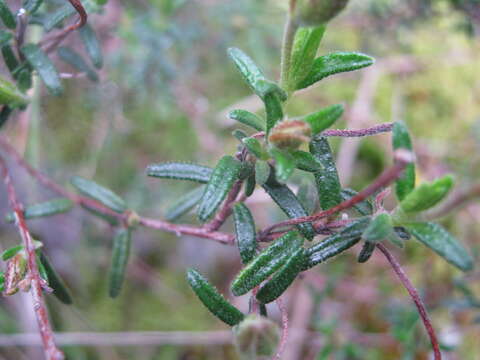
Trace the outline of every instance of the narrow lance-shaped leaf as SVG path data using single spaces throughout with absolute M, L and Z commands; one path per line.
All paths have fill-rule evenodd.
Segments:
M 419 212 L 429 209 L 437 204 L 445 198 L 453 186 L 454 180 L 451 174 L 429 183 L 424 183 L 422 184 L 407 195 L 400 203 L 401 210 L 407 214 Z
M 283 112 L 282 105 L 278 97 L 275 93 L 270 93 L 265 96 L 264 100 L 266 111 L 266 137 L 268 138 L 270 131 L 277 123 L 283 119 Z
M 3 261 L 6 261 L 12 258 L 16 255 L 21 251 L 23 250 L 24 246 L 22 245 L 17 245 L 6 250 L 2 253 L 1 257 Z
M 197 205 L 201 199 L 203 195 L 205 188 L 204 186 L 200 186 L 180 197 L 167 211 L 165 217 L 166 220 L 171 222 L 176 220 L 182 216 L 187 213 Z
M 310 124 L 312 131 L 312 136 L 319 134 L 331 126 L 343 115 L 344 111 L 344 106 L 340 104 L 336 104 L 325 108 L 313 113 L 304 116 L 299 119 L 302 120 Z
M 207 221 L 216 211 L 233 186 L 236 180 L 238 180 L 240 176 L 242 168 L 242 163 L 231 156 L 224 156 L 219 162 L 215 168 L 206 187 L 198 208 L 198 218 L 203 222 Z
M 13 108 L 24 106 L 28 104 L 29 100 L 15 85 L 8 81 L 0 77 L 0 105 L 8 105 L 8 107 Z
M 57 198 L 49 201 L 36 204 L 26 207 L 23 213 L 25 219 L 31 219 L 51 216 L 67 212 L 67 211 L 71 210 L 74 204 L 70 199 L 66 198 Z M 15 221 L 15 217 L 13 213 L 10 213 L 5 216 L 6 221 L 11 223 Z
M 107 207 L 114 211 L 119 213 L 123 213 L 127 208 L 125 201 L 112 191 L 92 181 L 78 176 L 73 176 L 70 181 L 73 186 L 81 193 L 86 196 L 98 201 Z
M 402 201 L 415 187 L 416 178 L 415 163 L 409 163 L 406 167 L 401 176 L 396 180 L 395 187 L 396 195 L 398 200 Z M 399 121 L 394 124 L 392 132 L 392 144 L 394 150 L 403 149 L 413 151 L 412 141 L 407 127 L 404 122 Z
M 474 265 L 473 259 L 468 252 L 459 241 L 455 238 L 441 226 L 435 223 L 425 223 L 422 222 L 406 224 L 405 226 L 410 233 L 421 242 L 449 262 L 461 270 L 466 271 L 472 270 Z
M 374 251 L 376 247 L 376 243 L 372 242 L 366 241 L 363 245 L 362 249 L 358 256 L 357 261 L 360 263 L 364 263 L 368 261 L 373 254 Z
M 373 212 L 373 206 L 371 202 L 367 199 L 354 205 L 355 210 L 359 213 L 364 216 L 371 215 Z M 341 194 L 343 201 L 349 200 L 350 199 L 358 194 L 358 192 L 352 189 L 347 188 L 343 188 L 345 189 L 342 189 Z
M 6 45 L 3 45 L 1 50 L 2 54 L 5 64 L 10 72 L 11 73 L 12 73 L 18 68 L 19 64 L 19 62 L 12 48 L 9 44 L 4 44 Z
M 90 25 L 87 24 L 79 29 L 80 36 L 84 45 L 85 49 L 91 60 L 93 65 L 98 69 L 102 68 L 103 64 L 103 56 L 101 47 L 95 32 Z
M 229 113 L 228 117 L 233 120 L 235 120 L 256 130 L 260 131 L 264 131 L 265 129 L 265 121 L 258 116 L 257 115 L 245 110 L 234 110 Z
M 272 277 L 266 284 L 261 287 L 256 296 L 257 299 L 262 303 L 266 304 L 272 302 L 282 295 L 293 282 L 299 273 L 301 272 L 305 262 L 304 248 L 300 248 L 295 251 L 284 264 Z
M 118 296 L 121 290 L 124 280 L 126 270 L 130 253 L 131 243 L 131 230 L 127 228 L 120 228 L 117 232 L 113 240 L 113 245 L 112 258 L 109 277 L 109 293 L 110 297 L 114 298 Z
M 14 15 L 4 0 L 0 0 L 0 18 L 6 27 L 10 29 L 15 29 L 16 27 L 16 19 Z
M 260 141 L 255 138 L 251 137 L 247 137 L 242 139 L 242 142 L 250 153 L 259 159 L 266 160 L 270 157 L 268 154 L 260 142 Z
M 13 38 L 13 36 L 11 32 L 4 30 L 0 29 L 0 47 L 4 47 L 3 46 L 8 44 Z
M 69 3 L 67 3 L 62 6 L 58 8 L 53 12 L 49 13 L 44 20 L 44 25 L 45 31 L 49 32 L 54 28 L 62 23 L 66 19 L 71 16 L 76 12 L 72 5 Z
M 243 139 L 248 137 L 248 134 L 242 130 L 238 129 L 235 129 L 232 133 L 233 136 L 240 142 L 242 142 Z
M 249 263 L 255 256 L 257 249 L 256 230 L 254 221 L 250 210 L 243 203 L 239 203 L 234 206 L 233 210 L 235 230 L 236 240 L 242 262 L 245 264 Z
M 72 297 L 68 288 L 63 280 L 55 270 L 48 258 L 42 251 L 39 257 L 40 261 L 44 268 L 48 279 L 48 284 L 53 290 L 53 294 L 63 303 L 68 305 L 73 303 Z
M 240 323 L 244 318 L 244 314 L 226 300 L 205 278 L 196 271 L 190 268 L 187 273 L 187 280 L 194 292 L 211 313 L 230 326 L 234 326 Z
M 23 7 L 28 13 L 33 14 L 37 11 L 42 4 L 43 2 L 43 0 L 27 0 L 23 2 Z
M 152 164 L 147 167 L 147 175 L 153 177 L 168 179 L 182 180 L 186 180 L 201 183 L 207 183 L 209 180 L 212 173 L 212 169 L 206 166 L 188 163 L 174 162 L 167 162 L 169 163 Z
M 276 240 L 275 243 L 264 250 L 242 270 L 233 282 L 231 288 L 234 295 L 237 296 L 243 295 L 257 286 L 280 268 L 295 251 L 303 245 L 303 240 L 299 233 L 295 231 L 291 231 Z
M 323 25 L 318 27 L 302 27 L 297 31 L 295 36 L 291 59 L 290 73 L 288 75 L 288 87 L 295 91 L 295 86 L 306 78 L 310 72 L 321 41 L 325 32 L 326 27 Z
M 65 47 L 59 47 L 57 51 L 59 57 L 65 62 L 70 65 L 74 68 L 82 73 L 85 73 L 90 80 L 94 81 L 98 81 L 98 77 L 96 73 L 89 67 L 80 54 L 69 48 Z
M 30 64 L 38 73 L 40 77 L 51 94 L 57 96 L 63 92 L 63 88 L 60 77 L 55 67 L 55 66 L 45 53 L 40 49 L 40 47 L 34 44 L 27 44 L 20 49 Z
M 270 174 L 270 177 L 267 182 L 263 184 L 263 188 L 288 217 L 292 219 L 308 216 L 308 213 L 292 191 L 285 185 L 281 184 L 275 180 L 275 177 Z M 312 240 L 315 235 L 315 231 L 311 223 L 303 223 L 296 226 L 301 233 L 309 240 Z
M 299 90 L 308 87 L 325 78 L 332 75 L 343 72 L 347 72 L 357 70 L 371 65 L 375 62 L 373 58 L 365 54 L 349 52 L 338 52 L 319 57 L 315 60 L 312 66 L 312 69 L 305 79 L 297 83 L 296 89 Z
M 320 137 L 322 138 L 314 138 L 310 144 L 310 151 L 315 158 L 322 166 L 322 170 L 315 173 L 315 177 L 317 185 L 317 190 L 319 194 L 320 205 L 323 210 L 329 209 L 337 205 L 343 201 L 341 193 L 341 186 L 333 156 L 330 146 L 326 138 Z
M 269 150 L 275 161 L 276 179 L 281 183 L 286 183 L 290 177 L 292 175 L 296 165 L 295 159 L 286 151 L 283 151 L 275 147 Z
M 255 171 L 246 179 L 245 184 L 245 189 L 244 191 L 246 196 L 249 197 L 254 193 L 256 185 L 256 182 L 255 177 L 256 173 Z
M 320 163 L 316 160 L 312 154 L 301 150 L 297 150 L 290 153 L 294 160 L 296 168 L 304 171 L 316 173 L 315 172 L 321 171 L 322 167 Z
M 265 161 L 257 160 L 255 164 L 255 180 L 257 184 L 261 186 L 265 183 L 266 183 L 270 176 L 271 168 L 267 161 Z
M 317 244 L 307 249 L 305 253 L 307 259 L 305 262 L 303 270 L 307 270 L 345 251 L 353 246 L 360 241 L 362 234 L 369 224 L 371 218 L 364 217 L 346 226 L 341 232 L 328 237 Z

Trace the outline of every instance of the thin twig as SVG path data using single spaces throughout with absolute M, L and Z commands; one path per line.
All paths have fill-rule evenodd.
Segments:
M 293 45 L 296 33 L 298 29 L 298 25 L 294 22 L 292 16 L 292 12 L 296 1 L 291 1 L 290 6 L 291 7 L 289 12 L 287 15 L 287 19 L 285 27 L 282 47 L 281 60 L 281 74 L 280 85 L 290 93 L 289 84 L 289 75 L 291 64 L 291 60 Z
M 331 137 L 361 137 L 377 135 L 377 134 L 391 132 L 393 128 L 393 123 L 385 123 L 379 125 L 368 128 L 356 130 L 349 130 L 345 129 L 343 130 L 337 129 L 327 130 L 321 133 L 320 136 Z
M 9 203 L 16 217 L 16 225 L 23 242 L 27 258 L 28 269 L 27 274 L 31 282 L 30 292 L 33 300 L 33 305 L 44 349 L 46 360 L 64 360 L 64 355 L 56 346 L 54 341 L 53 332 L 49 320 L 46 305 L 44 301 L 42 288 L 45 284 L 40 275 L 37 263 L 34 243 L 27 226 L 23 214 L 23 208 L 17 199 L 16 192 L 9 174 L 7 166 L 3 158 L 0 155 L 0 168 L 7 191 Z
M 282 327 L 282 333 L 277 353 L 276 354 L 273 359 L 276 360 L 280 360 L 283 352 L 284 352 L 286 344 L 287 344 L 288 336 L 289 325 L 288 314 L 287 310 L 281 298 L 276 299 L 276 303 L 279 309 L 281 315 Z
M 382 252 L 389 262 L 400 280 L 410 295 L 416 306 L 421 317 L 430 339 L 433 348 L 435 360 L 441 360 L 441 354 L 438 341 L 433 327 L 430 320 L 425 306 L 417 291 L 402 268 L 401 266 L 395 258 L 388 250 L 385 246 L 381 244 L 377 244 L 377 248 Z

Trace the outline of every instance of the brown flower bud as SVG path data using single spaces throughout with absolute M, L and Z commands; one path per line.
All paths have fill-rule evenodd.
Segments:
M 269 142 L 281 149 L 288 149 L 292 150 L 296 149 L 304 143 L 310 141 L 311 131 L 310 125 L 304 121 L 298 120 L 289 120 L 278 123 L 272 130 L 269 137 Z
M 297 2 L 294 13 L 294 18 L 297 23 L 302 26 L 318 26 L 326 23 L 339 14 L 346 6 L 349 0 L 297 0 Z
M 247 317 L 239 324 L 233 328 L 235 339 L 235 344 L 239 354 L 242 359 L 256 359 L 260 356 L 273 356 L 277 348 L 280 338 L 278 325 L 265 317 L 253 314 Z
M 25 279 L 26 272 L 27 268 L 27 264 L 24 255 L 21 253 L 19 253 L 12 258 L 8 260 L 6 268 L 4 284 L 4 295 L 8 296 L 14 294 L 18 292 L 20 283 Z

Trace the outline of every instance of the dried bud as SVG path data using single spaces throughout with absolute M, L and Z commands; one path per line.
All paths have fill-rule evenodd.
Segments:
M 311 132 L 311 128 L 309 124 L 303 121 L 299 120 L 292 120 L 288 121 L 284 121 L 277 124 L 271 131 L 268 141 L 280 149 L 296 149 L 303 143 L 310 141 Z
M 244 319 L 242 322 L 233 328 L 235 339 L 235 344 L 239 354 L 242 359 L 256 359 L 260 356 L 273 356 L 277 348 L 280 339 L 279 328 L 276 323 L 260 315 L 253 314 Z
M 137 213 L 132 210 L 128 210 L 127 213 L 127 219 L 126 224 L 127 222 L 128 227 L 136 228 L 140 223 L 140 217 Z
M 26 272 L 27 268 L 27 264 L 24 255 L 21 253 L 19 253 L 12 258 L 8 260 L 5 274 L 4 285 L 4 295 L 8 296 L 14 294 L 18 292 L 20 283 L 25 279 Z
M 294 13 L 294 18 L 297 23 L 302 26 L 318 26 L 326 23 L 339 14 L 346 6 L 349 0 L 298 0 L 296 6 Z

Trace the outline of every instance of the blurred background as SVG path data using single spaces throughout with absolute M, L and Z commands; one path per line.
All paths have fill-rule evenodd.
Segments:
M 213 166 L 223 153 L 235 153 L 237 142 L 230 133 L 239 126 L 225 117 L 231 107 L 259 111 L 262 105 L 250 92 L 227 57 L 225 49 L 235 45 L 251 55 L 272 79 L 278 77 L 280 44 L 285 13 L 282 0 L 109 0 L 104 12 L 88 19 L 100 38 L 104 54 L 104 65 L 97 83 L 84 78 L 64 80 L 65 95 L 52 98 L 44 89 L 27 111 L 17 114 L 2 130 L 28 161 L 64 185 L 72 175 L 82 175 L 116 190 L 140 214 L 160 218 L 181 193 L 191 189 L 191 184 L 146 178 L 145 167 L 151 163 L 172 160 L 187 160 Z M 476 0 L 351 0 L 347 10 L 329 25 L 320 52 L 357 51 L 376 57 L 377 63 L 372 68 L 329 78 L 298 96 L 288 107 L 289 116 L 301 115 L 331 104 L 345 103 L 347 111 L 338 127 L 356 129 L 403 119 L 411 129 L 418 158 L 419 180 L 430 180 L 449 172 L 456 174 L 457 191 L 467 193 L 470 202 L 442 219 L 442 223 L 468 247 L 477 260 L 480 255 L 480 201 L 480 190 L 480 3 Z M 45 243 L 46 250 L 74 293 L 75 305 L 65 306 L 49 295 L 48 300 L 55 330 L 63 332 L 82 332 L 84 338 L 72 336 L 70 344 L 64 347 L 68 359 L 237 359 L 226 326 L 208 313 L 188 287 L 184 277 L 187 266 L 199 269 L 227 296 L 229 284 L 241 266 L 236 249 L 205 240 L 142 229 L 135 231 L 132 256 L 122 296 L 114 300 L 108 298 L 106 276 L 110 262 L 113 228 L 78 208 L 66 215 L 30 222 L 32 232 Z M 285 294 L 292 328 L 284 359 L 431 359 L 430 345 L 414 305 L 382 256 L 376 253 L 366 265 L 356 263 L 357 247 L 308 273 Z M 446 359 L 480 359 L 480 269 L 464 275 L 420 244 L 412 241 L 404 251 L 394 251 L 424 298 L 440 338 Z M 333 141 L 342 184 L 358 190 L 364 187 L 392 162 L 389 134 L 361 140 Z M 42 359 L 41 350 L 3 337 L 12 334 L 36 332 L 36 323 L 26 294 L 0 299 L 0 359 Z M 32 204 L 55 196 L 31 180 L 21 168 L 12 169 L 23 203 Z M 260 228 L 283 218 L 260 189 L 250 202 Z M 19 242 L 15 228 L 2 222 L 0 226 L 0 251 Z M 248 310 L 248 295 L 231 300 L 243 310 Z M 9 210 L 3 189 L 0 193 L 0 216 Z M 81 51 L 76 33 L 65 42 Z M 147 342 L 140 332 L 156 331 Z M 196 223 L 195 216 L 186 216 L 180 222 Z M 278 310 L 273 305 L 268 312 L 278 320 Z M 98 332 L 115 333 L 101 337 L 87 336 Z M 59 65 L 65 73 L 73 71 L 66 65 Z M 229 222 L 223 230 L 232 231 Z M 61 2 L 51 1 L 53 8 Z

